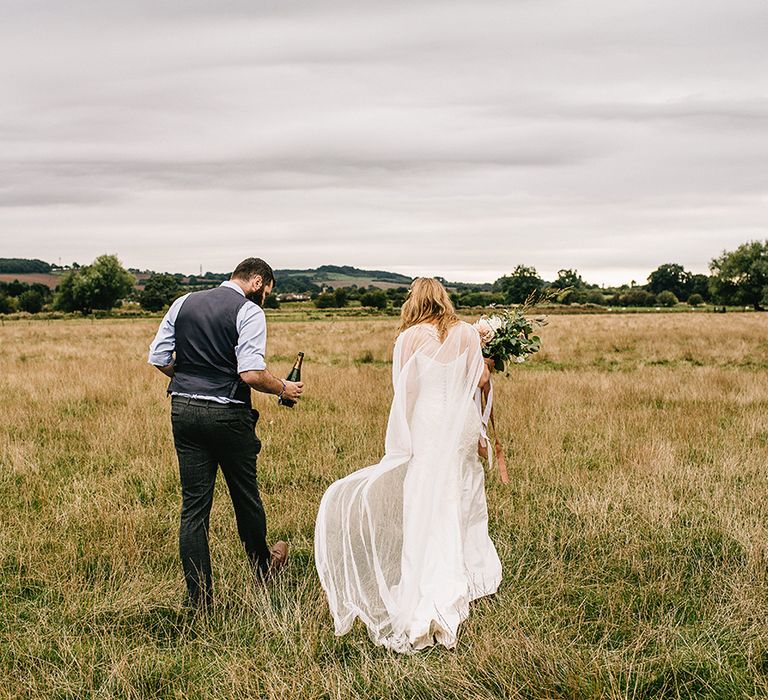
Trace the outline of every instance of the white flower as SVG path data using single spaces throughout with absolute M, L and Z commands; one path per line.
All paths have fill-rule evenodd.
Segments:
M 498 316 L 492 316 L 484 320 L 488 323 L 488 324 L 494 332 L 500 329 L 504 324 L 504 319 Z
M 523 355 L 516 357 L 515 360 L 516 363 L 521 363 L 525 362 L 525 356 Z
M 483 328 L 487 328 L 493 330 L 487 318 L 483 317 L 474 323 L 474 326 L 478 329 Z

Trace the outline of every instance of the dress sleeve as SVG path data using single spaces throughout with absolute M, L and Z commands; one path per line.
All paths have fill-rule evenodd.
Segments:
M 393 370 L 395 380 L 412 356 L 425 344 L 431 341 L 433 337 L 428 329 L 422 325 L 417 325 L 407 329 L 400 334 L 397 339 L 393 356 Z
M 462 339 L 462 352 L 466 350 L 467 372 L 470 377 L 475 377 L 474 381 L 475 385 L 479 382 L 483 372 L 483 358 L 480 338 L 479 334 L 475 328 L 469 324 L 464 324 Z
M 398 335 L 393 350 L 392 374 L 393 386 L 397 386 L 399 378 L 404 367 L 413 351 L 408 336 L 407 330 Z

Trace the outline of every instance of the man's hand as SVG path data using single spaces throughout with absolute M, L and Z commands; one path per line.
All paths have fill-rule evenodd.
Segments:
M 296 402 L 300 398 L 303 391 L 304 382 L 295 382 L 285 381 L 285 388 L 283 391 L 283 398 Z
M 264 370 L 250 370 L 240 373 L 240 378 L 252 388 L 260 392 L 277 395 L 283 393 L 283 397 L 296 402 L 300 398 L 304 386 L 302 382 L 291 382 L 282 380 L 275 377 L 266 369 Z M 285 391 L 283 388 L 285 383 Z

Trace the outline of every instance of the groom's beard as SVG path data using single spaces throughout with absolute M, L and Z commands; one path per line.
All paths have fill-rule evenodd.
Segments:
M 257 291 L 246 294 L 247 298 L 259 306 L 263 306 L 264 301 L 265 297 L 265 291 L 264 287 L 260 287 Z

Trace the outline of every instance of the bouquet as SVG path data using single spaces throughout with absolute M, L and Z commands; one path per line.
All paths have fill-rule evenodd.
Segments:
M 544 316 L 530 319 L 524 314 L 536 303 L 531 295 L 523 305 L 511 310 L 503 309 L 496 311 L 490 316 L 483 315 L 474 325 L 480 336 L 482 353 L 490 369 L 502 372 L 510 361 L 518 363 L 524 362 L 527 356 L 539 351 L 541 346 L 540 336 L 535 335 L 535 329 L 547 324 Z M 492 383 L 488 382 L 482 389 L 478 389 L 477 401 L 482 417 L 482 430 L 478 450 L 480 456 L 492 461 L 491 455 L 495 452 L 502 483 L 508 483 L 508 475 L 502 446 L 495 426 L 493 414 L 493 392 Z M 490 440 L 488 434 L 489 425 L 494 429 L 494 449 L 489 451 Z
M 532 319 L 526 317 L 524 312 L 530 307 L 527 303 L 520 307 L 513 310 L 502 309 L 495 312 L 490 316 L 482 316 L 474 325 L 480 335 L 482 352 L 484 357 L 492 361 L 493 368 L 500 372 L 504 371 L 506 365 L 510 362 L 523 363 L 526 357 L 540 350 L 541 340 L 539 336 L 535 334 L 535 329 L 546 324 L 546 319 L 539 317 Z

